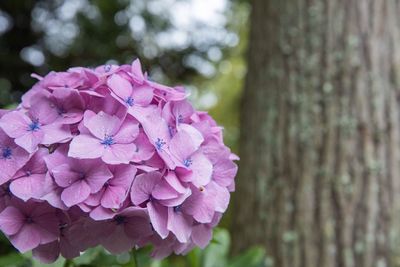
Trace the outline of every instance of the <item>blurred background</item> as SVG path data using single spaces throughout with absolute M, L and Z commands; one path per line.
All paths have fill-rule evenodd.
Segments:
M 225 142 L 240 158 L 236 188 L 229 209 L 209 246 L 203 251 L 196 249 L 186 256 L 174 256 L 162 261 L 149 260 L 147 248 L 136 253 L 113 256 L 98 248 L 90 250 L 74 261 L 59 260 L 52 266 L 135 266 L 135 256 L 140 266 L 167 267 L 400 267 L 400 77 L 400 3 L 396 0 L 117 0 L 18 0 L 0 0 L 0 107 L 7 108 L 19 103 L 21 95 L 33 85 L 32 72 L 43 76 L 51 70 L 64 70 L 71 66 L 94 66 L 107 63 L 128 63 L 139 57 L 152 79 L 170 85 L 184 85 L 189 92 L 191 100 L 198 109 L 206 110 L 224 127 Z M 19 255 L 3 236 L 0 240 L 0 266 L 43 266 L 32 260 L 29 254 Z

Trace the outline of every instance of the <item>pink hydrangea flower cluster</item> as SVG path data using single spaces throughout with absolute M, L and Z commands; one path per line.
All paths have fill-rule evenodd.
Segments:
M 52 72 L 44 77 L 33 75 L 40 81 L 23 96 L 21 104 L 13 111 L 0 111 L 0 228 L 16 248 L 21 252 L 32 250 L 34 257 L 46 263 L 54 262 L 60 254 L 66 258 L 75 258 L 88 248 L 101 245 L 110 252 L 116 254 L 151 244 L 153 248 L 152 257 L 163 258 L 172 253 L 184 254 L 196 246 L 203 248 L 211 241 L 212 231 L 227 208 L 234 183 L 237 167 L 233 161 L 238 159 L 223 143 L 222 130 L 207 113 L 196 111 L 186 99 L 187 95 L 182 87 L 171 88 L 151 81 L 142 71 L 140 63 L 137 59 L 130 65 L 106 65 L 93 69 L 79 67 L 70 69 L 66 72 Z

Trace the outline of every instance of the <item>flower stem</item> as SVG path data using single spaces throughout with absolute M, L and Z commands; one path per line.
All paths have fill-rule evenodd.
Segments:
M 72 260 L 68 259 L 67 258 L 63 266 L 64 267 L 71 267 L 75 266 Z
M 132 255 L 135 266 L 135 267 L 139 267 L 139 265 L 136 253 L 136 249 L 132 249 Z

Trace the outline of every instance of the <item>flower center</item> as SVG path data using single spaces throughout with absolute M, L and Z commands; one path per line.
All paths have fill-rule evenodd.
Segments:
M 184 166 L 188 168 L 189 167 L 191 166 L 193 162 L 192 159 L 188 158 L 183 161 Z
M 38 120 L 35 120 L 31 122 L 28 126 L 28 131 L 34 132 L 39 130 L 40 128 L 40 124 Z
M 180 114 L 178 117 L 178 123 L 182 123 L 183 121 L 183 116 Z
M 104 139 L 101 142 L 101 144 L 105 146 L 106 147 L 108 147 L 114 144 L 115 144 L 115 142 L 112 136 L 110 136 L 106 135 Z
M 116 216 L 114 219 L 117 225 L 119 225 L 125 223 L 126 218 L 122 216 Z
M 8 147 L 6 147 L 2 149 L 2 158 L 5 159 L 11 159 L 12 155 L 12 150 Z
M 29 224 L 33 223 L 33 221 L 32 217 L 28 216 L 26 219 L 26 223 Z
M 163 139 L 157 138 L 157 142 L 156 140 L 155 144 L 158 151 L 161 151 L 163 147 L 166 143 Z
M 181 205 L 177 205 L 179 206 L 176 206 L 173 208 L 174 212 L 181 212 L 182 208 Z
M 132 97 L 128 97 L 125 101 L 127 104 L 128 105 L 131 107 L 134 105 L 134 99 Z
M 112 66 L 109 64 L 105 65 L 104 64 L 104 68 L 105 72 L 109 72 L 110 71 Z

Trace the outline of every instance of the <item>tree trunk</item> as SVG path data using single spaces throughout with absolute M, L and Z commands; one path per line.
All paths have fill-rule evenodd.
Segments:
M 260 244 L 266 247 L 269 265 L 276 267 L 385 267 L 400 266 L 400 68 L 400 1 L 394 0 L 252 0 L 250 40 L 248 58 L 248 72 L 242 106 L 241 129 L 241 159 L 234 206 L 233 245 L 236 252 L 255 244 Z

